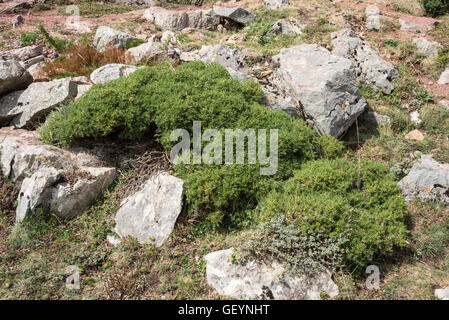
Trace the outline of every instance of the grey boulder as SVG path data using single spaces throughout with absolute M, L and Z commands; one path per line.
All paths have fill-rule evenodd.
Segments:
M 266 34 L 267 37 L 270 37 L 275 36 L 281 34 L 292 36 L 300 34 L 302 34 L 303 30 L 306 26 L 307 25 L 301 24 L 301 23 L 298 19 L 289 17 L 291 18 L 286 18 L 276 21 Z
M 169 30 L 178 31 L 187 28 L 191 28 L 209 30 L 215 30 L 220 23 L 220 18 L 211 9 L 201 10 L 170 10 L 159 7 L 153 7 L 144 11 L 144 17 L 151 22 L 157 25 L 164 30 Z
M 164 172 L 160 172 L 153 176 L 143 185 L 139 191 L 123 200 L 115 218 L 116 225 L 114 231 L 121 237 L 133 236 L 141 243 L 154 243 L 156 247 L 162 246 L 169 238 L 178 217 L 182 210 L 183 196 L 183 181 Z
M 225 7 L 217 6 L 213 6 L 213 12 L 217 15 L 221 17 L 225 18 L 244 25 L 249 24 L 255 21 L 256 19 L 256 15 L 249 11 L 240 7 L 229 8 Z
M 307 44 L 280 50 L 279 54 L 273 57 L 273 64 L 281 91 L 289 92 L 294 101 L 300 104 L 305 117 L 314 127 L 318 133 L 323 135 L 327 134 L 336 137 L 343 135 L 356 119 L 364 110 L 367 102 L 361 97 L 359 93 L 355 67 L 352 62 L 348 59 L 334 55 L 321 46 Z
M 425 38 L 421 37 L 422 38 L 417 38 L 413 39 L 413 42 L 416 46 L 418 50 L 418 53 L 422 54 L 431 59 L 438 57 L 438 52 L 442 47 L 443 49 L 442 45 L 435 41 L 431 41 Z
M 103 167 L 98 159 L 82 150 L 73 151 L 43 144 L 39 139 L 37 131 L 13 130 L 2 128 L 0 132 L 0 168 L 4 175 L 16 183 L 22 182 L 16 210 L 16 221 L 20 223 L 27 215 L 34 214 L 39 210 L 49 210 L 63 218 L 72 218 L 82 213 L 83 209 L 112 183 L 116 176 L 116 168 Z
M 331 297 L 337 296 L 339 292 L 337 285 L 331 280 L 331 273 L 327 271 L 311 276 L 302 275 L 296 276 L 291 276 L 285 273 L 285 269 L 278 263 L 274 261 L 268 265 L 255 260 L 248 261 L 244 264 L 234 263 L 232 257 L 235 250 L 231 248 L 210 253 L 203 258 L 206 260 L 206 275 L 208 283 L 218 291 L 218 293 L 224 296 L 236 299 L 266 299 L 264 295 L 269 295 L 272 299 L 281 300 L 320 300 L 320 294 L 324 291 Z
M 408 175 L 398 182 L 399 187 L 407 202 L 411 202 L 418 198 L 423 201 L 434 200 L 441 201 L 444 205 L 449 205 L 449 164 L 441 164 L 433 159 L 432 155 L 422 155 L 420 160 L 417 161 L 413 166 Z
M 220 44 L 213 46 L 204 46 L 199 50 L 183 53 L 179 56 L 182 61 L 194 61 L 199 60 L 205 63 L 217 63 L 225 67 L 231 76 L 241 81 L 243 81 L 249 78 L 248 74 L 248 67 L 245 61 L 245 55 L 239 50 L 235 48 L 225 45 Z
M 100 26 L 97 30 L 94 39 L 93 43 L 98 51 L 104 51 L 108 47 L 125 48 L 127 44 L 131 41 L 136 39 L 136 38 L 124 32 L 105 26 Z
M 90 74 L 90 79 L 94 84 L 105 83 L 109 81 L 117 79 L 121 77 L 128 76 L 133 72 L 139 69 L 138 67 L 132 65 L 118 64 L 107 64 L 93 71 L 91 75 Z
M 26 90 L 14 92 L 6 96 L 0 100 L 0 122 L 4 122 L 10 119 L 9 124 L 19 128 L 32 127 L 36 124 L 51 111 L 61 105 L 68 102 L 76 96 L 77 92 L 77 84 L 69 78 L 64 78 L 46 82 L 40 82 L 32 83 Z
M 125 63 L 131 65 L 138 64 L 144 62 L 160 63 L 166 61 L 174 61 L 178 60 L 179 56 L 178 50 L 171 45 L 168 41 L 166 42 L 159 42 L 151 41 L 129 49 L 125 53 Z
M 394 86 L 393 81 L 400 75 L 392 64 L 382 59 L 379 55 L 368 43 L 357 36 L 352 30 L 346 29 L 332 33 L 332 45 L 334 46 L 333 53 L 337 55 L 352 60 L 357 67 L 357 72 L 361 81 L 367 85 L 378 91 L 382 90 L 384 93 L 389 94 L 394 90 Z
M 32 76 L 26 71 L 18 61 L 14 60 L 9 60 L 5 61 L 0 61 L 0 97 L 4 94 L 16 90 L 20 90 L 26 88 L 33 80 Z

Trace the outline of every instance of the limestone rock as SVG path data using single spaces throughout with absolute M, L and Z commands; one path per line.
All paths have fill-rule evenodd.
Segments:
M 164 30 L 169 30 L 178 31 L 187 28 L 191 28 L 209 30 L 215 30 L 220 23 L 220 18 L 211 9 L 203 10 L 170 10 L 159 7 L 153 7 L 144 11 L 144 17 Z
M 22 221 L 28 214 L 32 214 L 40 208 L 51 211 L 64 218 L 71 218 L 82 213 L 82 209 L 103 192 L 112 182 L 116 175 L 116 168 L 102 167 L 100 161 L 95 157 L 81 150 L 67 150 L 44 144 L 38 139 L 37 131 L 15 130 L 8 130 L 0 128 L 0 168 L 5 176 L 15 182 L 23 180 L 18 200 L 18 205 L 16 209 L 16 221 Z
M 337 296 L 339 292 L 337 285 L 332 281 L 330 272 L 326 271 L 314 276 L 310 276 L 302 275 L 293 277 L 287 274 L 284 275 L 285 271 L 281 265 L 275 262 L 269 265 L 260 262 L 256 260 L 248 261 L 244 265 L 232 262 L 232 256 L 234 251 L 232 248 L 227 250 L 222 250 L 210 253 L 203 258 L 206 260 L 206 275 L 208 283 L 217 290 L 219 294 L 236 299 L 262 299 L 263 293 L 270 292 L 273 299 L 280 300 L 320 300 L 320 292 L 325 292 L 331 297 Z
M 91 81 L 95 84 L 102 83 L 117 79 L 124 76 L 129 76 L 133 72 L 139 69 L 138 67 L 130 65 L 120 64 L 109 64 L 101 67 L 93 71 L 90 77 Z
M 183 181 L 164 172 L 161 172 L 150 178 L 142 187 L 139 191 L 125 199 L 122 203 L 115 218 L 116 225 L 114 231 L 121 237 L 133 236 L 141 243 L 153 243 L 158 247 L 162 246 L 168 239 L 174 227 L 176 221 L 182 209 L 183 195 Z
M 418 50 L 418 53 L 422 54 L 431 59 L 434 59 L 438 57 L 438 52 L 442 47 L 442 45 L 435 41 L 430 41 L 425 38 L 421 37 L 422 38 L 417 38 L 413 39 L 413 42 L 416 46 Z
M 0 61 L 0 97 L 4 94 L 16 90 L 20 90 L 26 88 L 33 80 L 30 74 L 22 67 L 18 61 L 12 60 L 6 61 Z
M 179 52 L 177 49 L 170 45 L 167 46 L 165 42 L 158 42 L 151 41 L 129 49 L 125 52 L 125 63 L 131 65 L 138 64 L 143 62 L 147 62 L 160 63 L 168 60 L 173 62 L 179 60 Z
M 420 199 L 424 201 L 435 199 L 441 201 L 444 205 L 449 205 L 449 164 L 445 164 L 439 163 L 433 159 L 432 155 L 422 155 L 420 160 L 415 163 L 408 175 L 401 180 L 398 184 L 407 202 L 410 202 L 416 199 Z
M 240 7 L 229 8 L 225 7 L 215 6 L 213 8 L 213 12 L 218 16 L 226 18 L 243 25 L 253 23 L 256 19 L 256 15 L 249 11 Z
M 18 199 L 18 204 L 16 210 L 16 222 L 20 222 L 24 220 L 26 216 L 29 212 L 34 212 L 40 208 L 44 210 L 49 210 L 48 206 L 51 195 L 51 191 L 50 187 L 58 181 L 60 177 L 60 172 L 54 168 L 45 167 L 40 169 L 31 176 L 24 179 L 22 183 Z
M 287 6 L 289 5 L 289 1 L 287 0 L 265 0 L 264 2 L 266 6 L 270 8 L 271 9 L 275 10 L 285 6 Z
M 118 48 L 124 48 L 131 41 L 136 39 L 136 38 L 124 32 L 119 31 L 106 26 L 100 26 L 97 30 L 94 39 L 93 43 L 97 50 L 101 51 L 105 50 L 108 46 L 112 46 Z
M 332 44 L 334 46 L 333 53 L 337 55 L 352 60 L 357 67 L 358 76 L 360 80 L 378 91 L 382 90 L 384 93 L 389 94 L 394 90 L 394 86 L 393 81 L 400 75 L 391 63 L 384 61 L 379 55 L 371 46 L 356 35 L 352 30 L 345 29 L 331 34 Z
M 442 85 L 447 84 L 449 84 L 449 66 L 441 75 L 438 81 L 438 84 Z
M 348 59 L 334 55 L 324 48 L 317 45 L 301 45 L 294 47 L 281 49 L 280 53 L 273 58 L 273 63 L 282 90 L 288 91 L 295 100 L 300 103 L 307 120 L 311 122 L 319 134 L 328 134 L 338 138 L 344 134 L 349 127 L 364 110 L 367 102 L 361 97 L 359 93 L 355 67 L 352 62 Z
M 63 78 L 54 80 L 50 82 L 40 82 L 32 83 L 26 90 L 12 93 L 0 100 L 0 121 L 11 118 L 10 124 L 18 128 L 31 127 L 35 125 L 41 118 L 46 116 L 50 111 L 74 98 L 77 93 L 77 85 L 69 78 Z
M 41 44 L 39 45 L 33 45 L 20 48 L 2 52 L 0 54 L 0 59 L 5 61 L 8 60 L 25 61 L 31 58 L 42 55 L 43 53 L 43 45 Z
M 299 34 L 302 34 L 303 29 L 307 26 L 303 24 L 301 24 L 299 20 L 295 18 L 285 18 L 277 21 L 276 21 L 266 34 L 267 37 L 275 36 L 281 34 L 283 34 L 291 36 Z
M 366 26 L 368 30 L 380 30 L 381 16 L 381 12 L 379 8 L 375 5 L 371 5 L 366 8 L 365 12 L 366 18 Z
M 447 287 L 443 289 L 435 289 L 435 297 L 441 300 L 449 300 L 449 287 Z
M 247 75 L 248 67 L 245 61 L 245 55 L 239 50 L 235 48 L 225 45 L 219 44 L 221 45 L 209 46 L 202 46 L 201 50 L 196 50 L 192 52 L 184 53 L 179 56 L 182 61 L 193 61 L 200 60 L 206 63 L 210 63 L 214 62 L 219 64 L 226 68 L 232 77 L 236 78 L 242 82 L 250 77 Z

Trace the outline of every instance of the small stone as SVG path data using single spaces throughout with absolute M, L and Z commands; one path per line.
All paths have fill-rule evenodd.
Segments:
M 410 117 L 411 121 L 415 124 L 419 124 L 423 121 L 420 119 L 420 115 L 418 111 L 412 111 L 414 112 L 410 113 Z
M 449 66 L 441 75 L 438 81 L 438 84 L 443 85 L 445 84 L 449 84 Z
M 127 76 L 133 72 L 139 69 L 138 67 L 130 65 L 120 64 L 108 64 L 97 69 L 93 71 L 90 77 L 93 84 L 103 83 L 120 78 L 120 77 Z
M 413 130 L 405 135 L 405 139 L 415 141 L 421 141 L 425 139 L 426 134 L 417 129 Z
M 449 300 L 449 287 L 447 287 L 443 289 L 435 289 L 435 297 L 436 297 L 441 300 Z
M 11 25 L 12 23 L 13 28 L 15 28 L 20 25 L 24 23 L 24 18 L 20 15 L 18 15 L 11 20 Z

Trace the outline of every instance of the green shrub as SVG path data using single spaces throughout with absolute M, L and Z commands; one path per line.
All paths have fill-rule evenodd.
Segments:
M 79 139 L 104 137 L 114 133 L 124 139 L 136 139 L 151 133 L 157 133 L 158 139 L 168 151 L 177 143 L 169 140 L 172 129 L 185 128 L 192 134 L 192 121 L 201 121 L 203 131 L 208 128 L 225 129 L 239 128 L 244 130 L 251 128 L 278 129 L 279 165 L 277 173 L 273 176 L 267 177 L 261 176 L 259 171 L 260 165 L 178 165 L 177 172 L 185 180 L 188 203 L 206 213 L 221 211 L 234 214 L 249 204 L 256 204 L 261 194 L 265 194 L 275 181 L 287 179 L 306 160 L 316 157 L 319 146 L 318 139 L 314 131 L 302 120 L 294 119 L 281 111 L 275 111 L 259 105 L 260 89 L 259 85 L 252 81 L 242 83 L 230 77 L 224 68 L 216 64 L 205 65 L 201 62 L 183 64 L 174 69 L 167 65 L 160 65 L 141 69 L 130 75 L 104 84 L 96 85 L 78 100 L 50 115 L 40 131 L 41 138 L 46 142 L 68 145 Z M 332 138 L 322 138 L 326 143 L 322 149 L 328 158 L 341 149 L 341 143 Z
M 21 35 L 21 42 L 22 46 L 29 46 L 35 43 L 38 37 L 38 34 L 34 33 L 26 33 L 22 32 Z
M 60 38 L 51 36 L 49 33 L 42 24 L 40 25 L 39 26 L 39 30 L 46 41 L 49 44 L 56 50 L 59 51 L 65 50 L 67 47 L 65 40 L 61 39 Z
M 421 0 L 421 4 L 423 8 L 426 15 L 430 16 L 435 17 L 449 13 L 449 0 Z
M 281 190 L 273 191 L 259 204 L 260 210 L 257 220 L 266 222 L 278 216 L 285 216 L 288 221 L 295 224 L 298 229 L 305 233 L 322 233 L 330 237 L 349 240 L 344 245 L 346 262 L 357 266 L 361 266 L 375 258 L 391 253 L 395 246 L 401 246 L 405 244 L 407 233 L 404 223 L 404 219 L 408 211 L 403 199 L 395 182 L 384 165 L 368 161 L 361 161 L 360 166 L 345 159 L 325 160 L 310 161 L 304 164 L 301 170 L 295 172 L 294 177 L 284 183 Z

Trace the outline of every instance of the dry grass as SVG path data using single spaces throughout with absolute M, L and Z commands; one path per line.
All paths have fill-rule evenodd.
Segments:
M 104 52 L 98 52 L 93 46 L 85 44 L 77 44 L 72 46 L 63 52 L 62 56 L 47 64 L 43 68 L 50 78 L 59 78 L 69 76 L 88 76 L 96 69 L 104 65 L 112 63 L 125 63 L 125 57 L 124 50 L 111 47 L 107 48 Z

